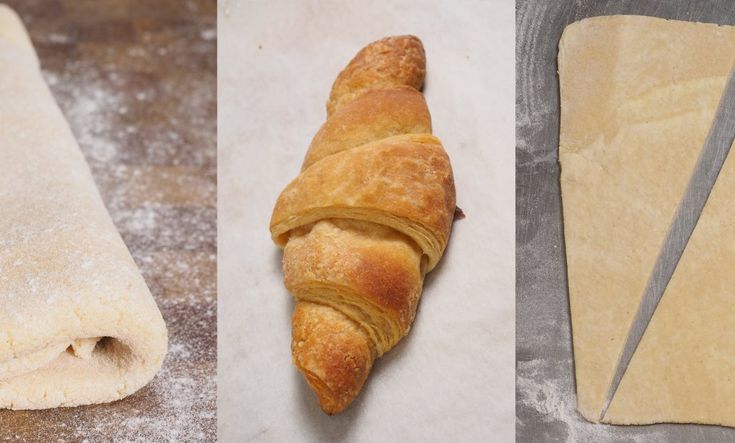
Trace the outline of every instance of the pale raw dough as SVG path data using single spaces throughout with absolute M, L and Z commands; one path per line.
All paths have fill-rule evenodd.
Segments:
M 8 7 L 0 6 L 0 408 L 37 409 L 114 401 L 134 392 L 151 380 L 162 364 L 167 345 L 167 332 L 161 315 L 141 275 L 107 213 L 85 161 L 68 126 L 43 80 L 33 48 L 20 20 Z
M 610 16 L 583 20 L 567 27 L 560 42 L 559 63 L 561 106 L 560 150 L 562 197 L 577 388 L 578 409 L 588 420 L 597 421 L 625 340 L 654 264 L 709 129 L 730 68 L 735 60 L 735 28 L 634 16 Z M 643 407 L 634 410 L 636 419 L 627 422 L 648 423 L 656 421 L 709 421 L 694 410 L 697 404 L 692 402 L 687 413 L 665 416 Z M 687 380 L 667 380 L 668 384 L 693 383 L 709 374 L 690 373 Z M 680 363 L 689 356 L 674 354 L 667 358 Z M 649 401 L 666 401 L 649 393 Z M 637 403 L 632 393 L 625 406 Z M 709 361 L 726 369 L 726 362 Z M 618 421 L 610 413 L 606 420 Z M 694 304 L 681 307 L 694 309 Z

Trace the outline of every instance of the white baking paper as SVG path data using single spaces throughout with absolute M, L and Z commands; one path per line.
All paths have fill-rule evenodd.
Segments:
M 515 417 L 515 286 L 514 1 L 226 1 L 218 4 L 218 123 L 219 249 L 218 264 L 219 380 L 218 426 L 220 442 L 345 441 L 376 442 L 514 441 Z M 292 363 L 290 350 L 292 301 L 283 284 L 280 266 L 281 252 L 270 240 L 269 219 L 278 194 L 298 173 L 309 142 L 326 118 L 325 104 L 334 78 L 362 46 L 382 37 L 410 33 L 422 38 L 427 56 L 427 78 L 424 92 L 432 115 L 434 132 L 444 143 L 454 169 L 458 204 L 468 216 L 456 222 L 443 261 L 427 278 L 416 320 L 410 334 L 376 363 L 360 396 L 344 413 L 330 417 L 320 411 L 316 398 Z

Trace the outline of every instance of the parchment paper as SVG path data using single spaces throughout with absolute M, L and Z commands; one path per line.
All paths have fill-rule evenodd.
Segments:
M 218 420 L 220 441 L 512 441 L 514 437 L 514 325 L 515 321 L 514 268 L 514 44 L 513 16 L 514 2 L 442 2 L 420 2 L 250 2 L 220 1 L 218 10 L 219 220 L 219 381 Z M 281 189 L 296 176 L 309 142 L 326 117 L 325 103 L 336 75 L 362 46 L 383 36 L 410 33 L 422 38 L 427 54 L 426 96 L 433 119 L 434 133 L 443 141 L 454 167 L 458 204 L 468 217 L 456 222 L 444 260 L 428 277 L 416 320 L 409 336 L 377 363 L 359 398 L 346 412 L 332 418 L 321 412 L 311 391 L 290 361 L 290 319 L 293 303 L 284 287 L 280 270 L 281 252 L 270 241 L 268 225 L 273 205 Z

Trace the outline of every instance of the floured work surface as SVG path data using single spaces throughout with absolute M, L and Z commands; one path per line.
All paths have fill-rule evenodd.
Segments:
M 561 179 L 578 404 L 579 411 L 590 421 L 598 420 L 613 374 L 649 277 L 708 132 L 735 55 L 735 28 L 634 16 L 615 16 L 587 19 L 567 27 L 558 46 L 561 104 L 560 149 Z M 726 334 L 735 322 L 735 312 L 724 302 L 728 297 L 727 211 L 725 197 L 718 197 L 732 192 L 732 161 L 728 159 L 669 286 L 637 350 L 603 421 L 608 423 L 639 424 L 662 422 L 686 422 L 735 425 L 735 412 L 731 408 L 735 382 L 731 379 L 735 341 Z

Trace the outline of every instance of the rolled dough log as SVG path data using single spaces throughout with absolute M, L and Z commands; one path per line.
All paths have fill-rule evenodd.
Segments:
M 610 16 L 583 20 L 567 27 L 560 42 L 559 63 L 561 106 L 560 143 L 561 182 L 577 391 L 578 409 L 587 420 L 597 421 L 625 340 L 656 259 L 712 122 L 730 68 L 735 60 L 735 28 L 634 16 Z M 661 421 L 662 417 L 644 409 L 637 409 L 638 423 Z M 702 421 L 691 409 L 689 414 L 678 415 L 675 421 Z M 670 356 L 672 364 L 690 358 L 683 354 Z M 685 383 L 697 383 L 695 373 Z
M 141 275 L 113 224 L 93 181 L 91 174 L 71 132 L 43 79 L 30 41 L 18 17 L 5 5 L 0 6 L 0 408 L 36 409 L 106 402 L 120 399 L 136 391 L 150 381 L 161 366 L 167 348 L 167 331 L 160 313 Z

